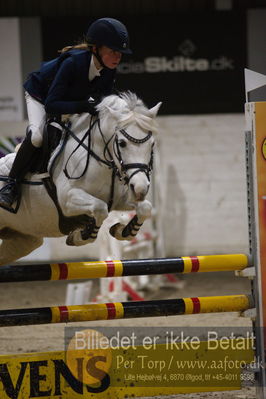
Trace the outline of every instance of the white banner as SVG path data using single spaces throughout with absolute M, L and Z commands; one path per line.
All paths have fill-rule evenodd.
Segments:
M 19 18 L 0 18 L 0 52 L 1 56 L 0 69 L 0 121 L 23 121 L 23 94 L 21 64 L 21 56 L 20 39 L 19 22 Z

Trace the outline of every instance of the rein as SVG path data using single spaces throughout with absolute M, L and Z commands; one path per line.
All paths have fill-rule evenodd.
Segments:
M 90 120 L 90 126 L 81 139 L 80 140 L 67 124 L 60 122 L 60 125 L 78 144 L 69 156 L 64 167 L 63 172 L 67 178 L 77 180 L 84 176 L 88 168 L 90 156 L 91 156 L 99 162 L 102 163 L 112 170 L 112 174 L 110 192 L 108 204 L 108 210 L 111 210 L 113 203 L 115 184 L 115 178 L 117 177 L 127 185 L 128 185 L 132 177 L 139 172 L 145 173 L 149 181 L 150 180 L 150 176 L 153 166 L 153 152 L 152 150 L 150 160 L 148 164 L 140 163 L 133 163 L 125 164 L 122 158 L 116 133 L 115 132 L 107 142 L 101 128 L 99 117 L 92 122 L 92 117 Z M 70 176 L 67 167 L 71 158 L 80 147 L 84 148 L 87 152 L 86 163 L 82 173 L 78 176 Z M 103 153 L 104 159 L 97 155 L 91 148 L 91 137 L 92 129 L 97 125 L 103 141 L 104 145 Z M 142 139 L 135 138 L 127 133 L 123 128 L 118 131 L 123 134 L 123 136 L 133 143 L 140 144 L 144 143 L 152 137 L 152 132 L 149 131 L 147 135 Z M 120 166 L 120 168 L 117 167 L 110 151 L 109 146 L 112 140 L 113 140 L 113 150 Z M 128 177 L 127 171 L 131 169 L 137 169 Z M 86 137 L 89 141 L 85 144 Z
M 76 140 L 78 144 L 76 148 L 72 151 L 67 160 L 64 168 L 63 171 L 67 178 L 75 180 L 79 179 L 84 176 L 88 168 L 90 155 L 94 157 L 96 160 L 105 164 L 110 167 L 110 165 L 108 161 L 102 159 L 95 153 L 91 150 L 91 134 L 93 127 L 97 124 L 95 123 L 99 123 L 99 119 L 95 119 L 93 123 L 92 121 L 92 117 L 90 120 L 90 124 L 89 128 L 85 133 L 81 140 L 77 137 L 67 125 L 63 124 L 60 125 L 67 131 L 67 132 L 72 138 Z M 86 162 L 84 169 L 80 176 L 75 177 L 70 175 L 68 172 L 67 167 L 69 161 L 74 154 L 81 146 L 87 151 L 87 155 Z M 87 146 L 84 142 L 87 137 L 88 139 L 88 143 Z

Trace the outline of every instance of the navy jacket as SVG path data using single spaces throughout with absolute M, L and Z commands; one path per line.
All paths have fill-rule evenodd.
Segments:
M 50 114 L 69 114 L 80 113 L 89 111 L 88 102 L 88 97 L 99 97 L 111 94 L 114 87 L 114 82 L 116 71 L 107 68 L 101 69 L 101 76 L 95 78 L 90 82 L 88 77 L 90 64 L 92 55 L 89 51 L 73 49 L 62 54 L 57 58 L 48 62 L 43 63 L 39 71 L 31 73 L 24 85 L 25 90 L 33 97 L 45 105 L 46 112 Z

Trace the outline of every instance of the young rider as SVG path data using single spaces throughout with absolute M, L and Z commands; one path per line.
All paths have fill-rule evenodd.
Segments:
M 112 93 L 117 66 L 121 59 L 122 54 L 131 54 L 127 29 L 120 21 L 112 18 L 101 18 L 92 23 L 87 32 L 84 42 L 74 46 L 65 47 L 58 58 L 48 62 L 43 63 L 39 71 L 31 73 L 24 85 L 27 110 L 29 122 L 27 134 L 15 158 L 6 183 L 0 191 L 0 205 L 8 209 L 12 209 L 12 204 L 17 201 L 19 194 L 19 185 L 25 175 L 30 169 L 37 148 L 42 145 L 43 128 L 45 123 L 47 114 L 52 115 L 73 114 L 87 112 L 95 116 L 95 104 L 93 100 Z

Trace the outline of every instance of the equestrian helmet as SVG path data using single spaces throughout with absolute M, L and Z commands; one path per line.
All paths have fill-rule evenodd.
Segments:
M 127 29 L 124 24 L 117 20 L 112 18 L 105 17 L 97 20 L 91 24 L 87 32 L 86 37 L 87 41 L 91 44 L 95 44 L 98 48 L 103 45 L 112 49 L 120 52 L 126 54 L 131 54 L 132 52 L 129 47 L 129 37 Z

